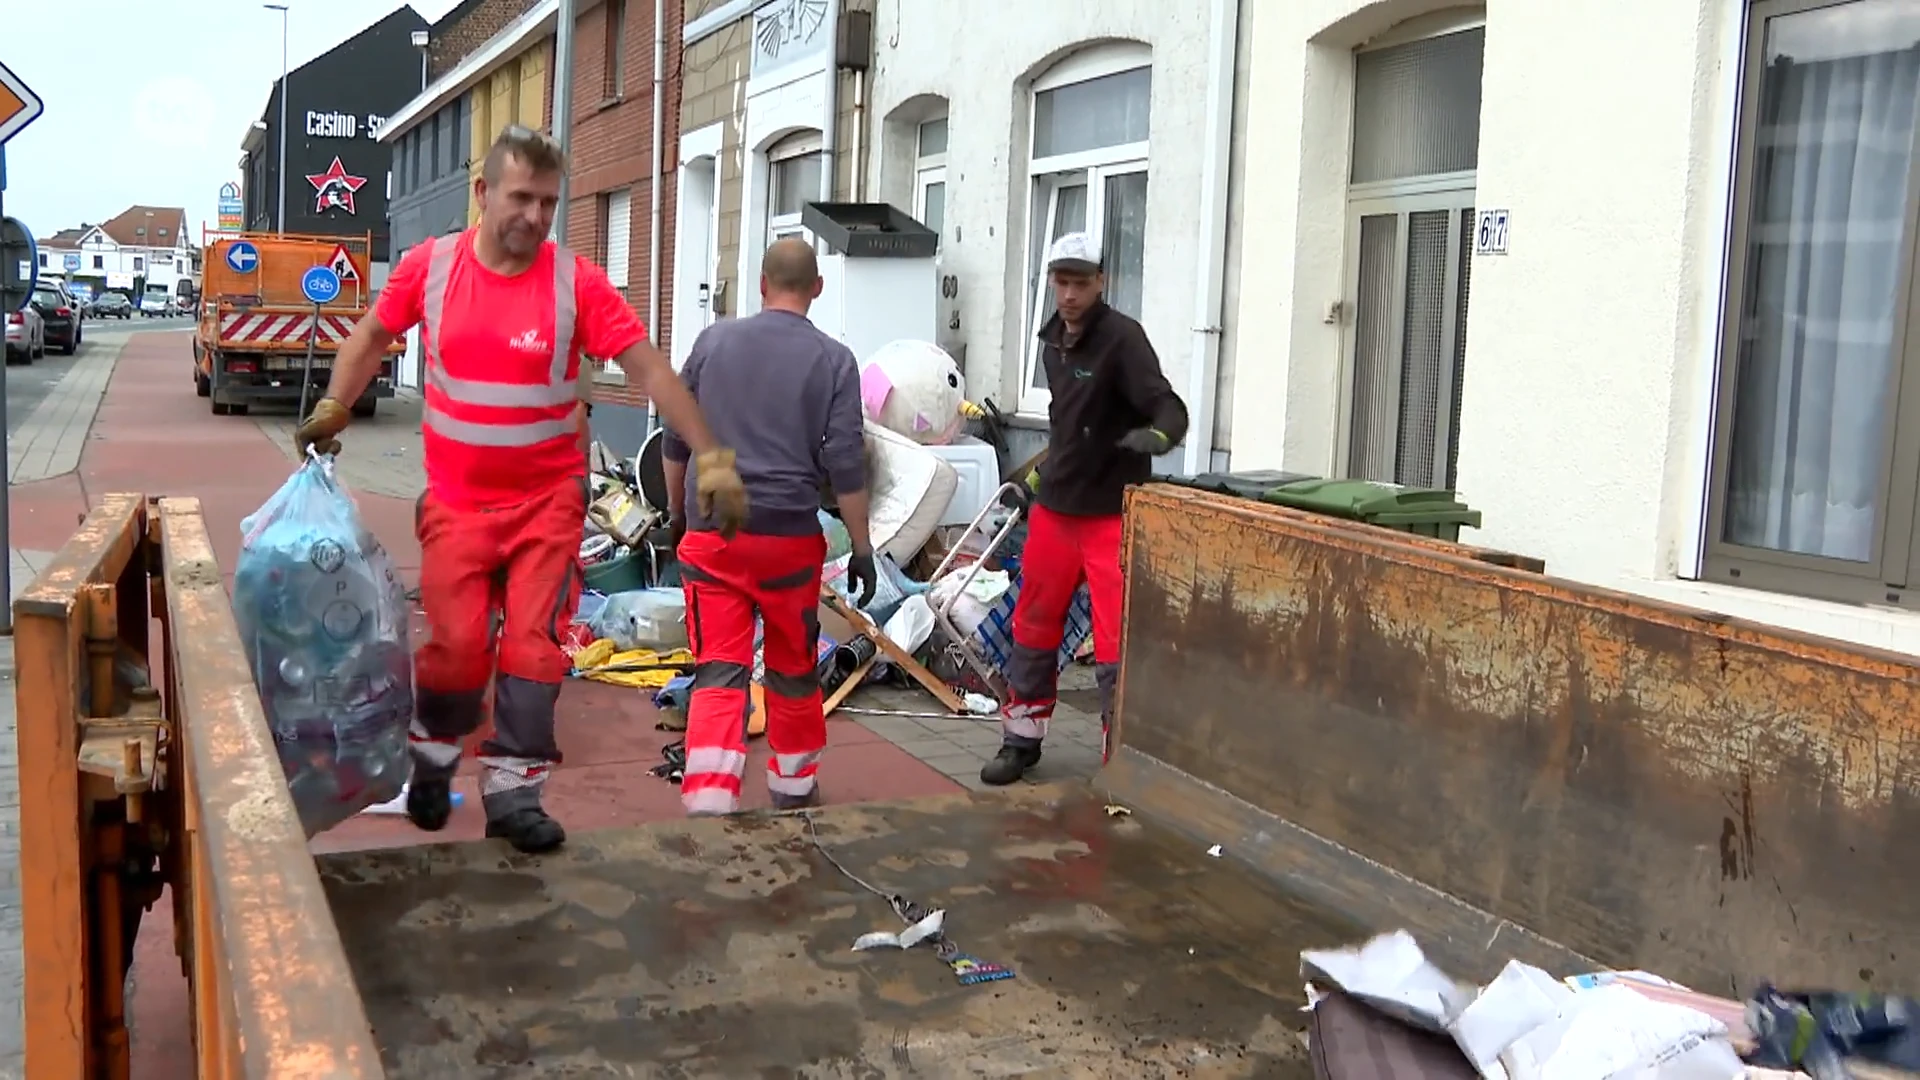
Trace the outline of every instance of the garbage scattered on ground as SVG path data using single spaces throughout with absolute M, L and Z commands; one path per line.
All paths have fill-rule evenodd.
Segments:
M 1208 848 L 1206 852 L 1209 856 L 1217 858 L 1222 857 L 1223 853 L 1223 847 L 1217 843 Z
M 663 653 L 641 648 L 619 649 L 614 641 L 602 637 L 573 656 L 573 674 L 580 678 L 638 689 L 660 690 L 670 685 L 674 679 L 691 671 L 694 663 L 693 653 L 683 648 Z
M 238 630 L 302 827 L 309 838 L 401 793 L 408 774 L 407 732 L 413 716 L 412 659 L 409 641 L 409 604 L 387 553 L 360 520 L 352 497 L 333 475 L 331 459 L 313 455 L 242 525 L 242 548 L 234 570 L 233 607 Z
M 649 773 L 658 778 L 667 780 L 677 785 L 681 782 L 684 776 L 686 755 L 684 740 L 678 740 L 662 748 L 661 752 L 663 759 L 662 764 L 649 768 Z
M 1010 470 L 993 409 L 970 407 L 964 419 L 991 442 L 965 435 L 958 420 L 901 432 L 876 416 L 867 417 L 871 521 L 879 588 L 860 612 L 875 628 L 852 628 L 822 605 L 819 680 L 830 697 L 858 674 L 861 682 L 938 685 L 952 694 L 932 710 L 863 710 L 860 715 L 912 715 L 924 719 L 998 716 L 1005 693 L 1004 670 L 1011 651 L 1011 616 L 1017 598 L 1027 492 L 1023 482 L 992 488 L 962 485 L 952 461 L 964 459 L 976 470 L 984 453 L 1000 475 L 1028 475 L 1030 462 Z M 578 613 L 562 635 L 577 677 L 656 692 L 669 688 L 679 675 L 670 666 L 688 643 L 684 598 L 672 556 L 660 432 L 654 433 L 632 459 L 621 459 L 597 440 L 590 450 L 589 510 L 582 524 L 581 556 L 588 580 Z M 823 595 L 846 599 L 845 576 L 852 545 L 844 526 L 830 511 L 820 511 L 827 552 L 822 571 Z M 1091 606 L 1084 587 L 1075 597 L 1059 656 L 1062 670 L 1089 649 Z M 663 730 L 685 731 L 685 694 L 657 700 Z M 755 685 L 764 684 L 764 660 L 756 640 Z M 941 401 L 915 406 L 914 417 L 945 408 Z M 876 649 L 874 633 L 898 649 Z M 889 401 L 904 393 L 896 383 Z
M 1559 978 L 1515 959 L 1483 988 L 1461 982 L 1430 962 L 1411 934 L 1399 929 L 1354 947 L 1305 951 L 1300 955 L 1315 1054 L 1329 1080 L 1382 1076 L 1380 1061 L 1405 1061 L 1409 1070 L 1391 1075 L 1529 1080 L 1851 1080 L 1867 1077 L 1920 1076 L 1920 999 L 1873 993 L 1784 992 L 1763 984 L 1746 1003 L 1701 993 L 1646 971 L 1601 971 Z
M 938 936 L 941 932 L 945 915 L 945 910 L 934 910 L 924 918 L 912 924 L 905 930 L 897 934 L 882 931 L 865 934 L 856 939 L 852 947 L 855 952 L 885 947 L 909 949 L 924 941 Z
M 864 935 L 856 941 L 854 949 L 861 950 L 892 945 L 906 950 L 924 941 L 933 942 L 936 956 L 949 967 L 962 986 L 1015 978 L 1015 972 L 1007 967 L 963 952 L 945 933 L 946 910 L 927 908 L 904 897 L 881 889 L 849 870 L 821 840 L 813 815 L 803 813 L 809 844 L 842 876 L 865 891 L 883 899 L 908 928 L 900 934 L 891 935 L 880 933 Z
M 1132 811 L 1126 807 L 1118 804 L 1107 804 L 1104 809 L 1106 814 L 1110 817 L 1130 816 Z

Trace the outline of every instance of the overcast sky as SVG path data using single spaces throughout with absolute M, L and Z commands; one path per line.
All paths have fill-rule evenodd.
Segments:
M 213 225 L 218 188 L 227 181 L 239 182 L 240 141 L 263 109 L 281 69 L 281 17 L 253 0 L 199 0 L 188 4 L 133 0 L 92 0 L 87 4 L 0 1 L 6 12 L 0 59 L 45 102 L 45 114 L 7 143 L 5 214 L 22 220 L 37 236 L 110 218 L 133 204 L 184 207 L 195 240 L 202 222 Z M 285 0 L 289 7 L 288 64 L 295 69 L 400 7 L 398 0 Z M 447 13 L 459 0 L 416 0 L 410 5 L 430 22 Z

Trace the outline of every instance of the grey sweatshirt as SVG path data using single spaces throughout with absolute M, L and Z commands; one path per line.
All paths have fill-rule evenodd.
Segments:
M 864 436 L 857 363 L 850 350 L 801 316 L 772 309 L 746 318 L 716 322 L 698 336 L 681 373 L 719 444 L 732 448 L 751 503 L 746 532 L 767 535 L 808 535 L 817 532 L 823 478 L 836 495 L 852 494 L 866 487 Z M 689 468 L 685 495 L 689 531 L 707 531 L 715 526 L 700 515 L 694 493 L 695 473 Z M 669 430 L 662 443 L 666 459 L 685 464 L 692 456 L 686 443 Z

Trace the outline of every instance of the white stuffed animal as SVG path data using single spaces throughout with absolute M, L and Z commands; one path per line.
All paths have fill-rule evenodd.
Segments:
M 865 416 L 877 424 L 926 446 L 948 444 L 959 434 L 965 417 L 976 411 L 966 402 L 964 377 L 958 365 L 948 353 L 933 343 L 914 340 L 897 340 L 886 344 L 865 360 L 861 370 L 861 393 Z

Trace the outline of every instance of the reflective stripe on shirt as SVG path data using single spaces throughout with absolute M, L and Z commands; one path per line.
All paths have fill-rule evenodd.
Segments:
M 442 334 L 448 289 L 463 237 L 433 238 L 423 290 L 427 386 L 452 403 L 498 409 L 543 410 L 574 403 L 577 379 L 567 377 L 576 319 L 575 258 L 566 248 L 554 248 L 554 340 L 546 383 L 506 383 L 449 375 L 442 357 Z M 572 417 L 530 416 L 492 424 L 460 419 L 436 407 L 429 395 L 423 411 L 423 422 L 441 437 L 469 445 L 484 447 L 525 447 L 576 434 L 577 426 Z

